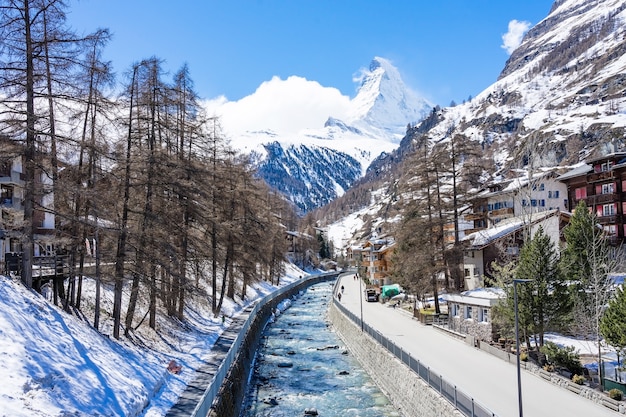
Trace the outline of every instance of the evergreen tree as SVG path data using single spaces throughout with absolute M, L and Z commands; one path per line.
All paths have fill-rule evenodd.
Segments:
M 607 308 L 600 322 L 600 331 L 607 343 L 613 347 L 623 356 L 626 350 L 626 291 L 622 288 L 618 288 L 615 297 L 610 300 Z
M 613 283 L 609 273 L 614 271 L 619 263 L 619 258 L 615 255 L 620 252 L 610 246 L 594 215 L 581 200 L 575 209 L 569 223 L 563 231 L 566 242 L 559 265 L 562 275 L 569 281 L 574 307 L 574 318 L 572 329 L 575 334 L 596 340 L 598 347 L 598 360 L 601 360 L 600 341 L 600 323 L 611 294 Z
M 319 250 L 319 255 L 320 259 L 326 259 L 330 258 L 330 254 L 329 252 L 327 243 L 323 235 L 321 232 L 317 234 L 317 238 L 319 245 L 320 249 Z
M 522 247 L 518 264 L 515 270 L 515 279 L 529 281 L 518 285 L 518 309 L 519 323 L 525 334 L 526 343 L 529 344 L 531 335 L 534 340 L 535 346 L 540 347 L 544 345 L 544 335 L 546 331 L 560 329 L 564 322 L 569 316 L 572 306 L 566 283 L 559 272 L 557 252 L 550 238 L 540 227 L 531 241 Z M 513 306 L 513 291 L 511 287 L 508 292 L 508 306 Z

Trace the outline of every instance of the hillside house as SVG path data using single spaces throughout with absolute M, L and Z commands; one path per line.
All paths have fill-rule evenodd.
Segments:
M 584 201 L 587 206 L 596 214 L 598 223 L 602 226 L 608 236 L 611 243 L 617 245 L 623 242 L 626 235 L 626 222 L 624 216 L 626 212 L 626 153 L 615 153 L 605 156 L 594 158 L 562 175 L 558 179 L 567 186 L 567 210 L 573 211 L 580 201 Z
M 19 266 L 15 262 L 22 250 L 20 237 L 23 219 L 24 203 L 24 189 L 25 183 L 23 175 L 23 165 L 22 156 L 6 156 L 0 159 L 0 208 L 2 212 L 2 223 L 0 229 L 0 263 L 6 272 L 8 260 L 11 264 L 11 269 L 16 271 Z M 53 199 L 51 178 L 41 170 L 36 173 L 36 180 L 39 184 L 38 188 L 44 190 L 35 203 L 34 218 L 35 235 L 34 256 L 38 257 L 54 255 L 55 217 L 53 211 Z M 11 144 L 4 144 L 11 148 Z
M 361 246 L 352 246 L 347 249 L 347 258 L 350 266 L 357 268 L 359 274 L 369 280 L 371 284 L 379 286 L 388 285 L 392 283 L 389 277 L 392 270 L 392 257 L 396 243 L 392 238 L 386 238 L 382 239 L 375 239 L 369 240 Z
M 472 209 L 464 216 L 465 220 L 473 223 L 473 227 L 465 232 L 467 234 L 491 227 L 506 219 L 539 212 L 557 209 L 562 210 L 567 210 L 567 186 L 558 179 L 558 174 L 556 170 L 546 170 L 534 174 L 530 180 L 527 175 L 492 183 L 471 199 Z
M 515 258 L 519 256 L 519 252 L 524 240 L 525 229 L 530 225 L 531 237 L 541 227 L 556 245 L 560 242 L 562 229 L 569 223 L 570 214 L 556 209 L 523 216 L 510 218 L 501 221 L 494 227 L 477 231 L 468 235 L 463 239 L 464 247 L 464 272 L 466 289 L 471 290 L 485 285 L 485 278 L 491 278 L 490 268 L 491 262 L 508 257 Z
M 471 290 L 458 294 L 443 294 L 441 297 L 447 302 L 448 308 L 448 318 L 447 327 L 455 332 L 472 336 L 479 340 L 489 342 L 493 341 L 497 331 L 494 327 L 492 321 L 492 309 L 505 294 L 501 289 L 493 288 L 482 288 L 480 289 Z

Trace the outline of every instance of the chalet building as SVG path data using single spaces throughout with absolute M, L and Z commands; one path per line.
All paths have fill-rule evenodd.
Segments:
M 556 170 L 548 170 L 535 173 L 529 181 L 528 175 L 489 184 L 484 190 L 471 199 L 472 210 L 464 216 L 465 220 L 474 224 L 464 233 L 468 234 L 494 226 L 506 219 L 554 209 L 567 210 L 567 186 L 559 180 Z
M 20 237 L 23 218 L 24 204 L 24 189 L 25 183 L 23 173 L 23 162 L 21 156 L 0 158 L 0 207 L 2 214 L 2 222 L 0 228 L 0 264 L 5 269 L 8 260 L 15 260 L 17 255 L 22 252 Z M 53 208 L 53 199 L 51 179 L 42 170 L 36 173 L 36 180 L 39 184 L 38 188 L 45 191 L 35 203 L 34 218 L 35 236 L 34 257 L 49 256 L 54 253 L 55 215 L 51 210 L 44 210 Z
M 361 246 L 352 246 L 347 249 L 347 258 L 350 266 L 357 268 L 359 274 L 369 280 L 370 283 L 377 286 L 388 285 L 392 283 L 389 277 L 392 270 L 392 257 L 396 244 L 394 240 L 389 237 L 384 239 L 377 239 L 369 240 Z
M 556 245 L 560 242 L 562 229 L 569 223 L 570 214 L 556 209 L 539 212 L 524 216 L 509 218 L 501 221 L 495 226 L 469 234 L 463 239 L 464 247 L 464 266 L 465 286 L 469 290 L 485 286 L 485 278 L 491 278 L 491 272 L 490 267 L 492 262 L 505 257 L 515 258 L 519 256 L 520 249 L 523 244 L 526 231 L 530 227 L 531 237 L 535 234 L 540 226 Z
M 584 201 L 587 206 L 595 213 L 598 222 L 609 237 L 611 243 L 616 245 L 622 243 L 626 234 L 626 222 L 624 218 L 626 211 L 626 153 L 615 153 L 588 160 L 583 164 L 557 178 L 567 186 L 567 210 L 573 211 L 580 201 Z

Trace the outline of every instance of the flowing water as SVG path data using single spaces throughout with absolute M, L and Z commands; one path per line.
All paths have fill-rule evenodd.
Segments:
M 350 355 L 326 322 L 326 312 L 333 290 L 332 283 L 322 283 L 313 286 L 292 301 L 288 308 L 276 316 L 275 320 L 267 326 L 258 351 L 244 406 L 243 417 L 262 416 L 282 417 L 303 416 L 307 411 L 312 415 L 314 408 L 320 417 L 397 417 L 401 415 L 377 387 L 355 358 Z

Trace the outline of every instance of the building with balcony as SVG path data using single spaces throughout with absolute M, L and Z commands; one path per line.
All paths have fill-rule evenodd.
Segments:
M 538 172 L 531 176 L 525 175 L 514 178 L 491 183 L 484 190 L 473 197 L 470 202 L 472 209 L 464 215 L 465 221 L 473 222 L 473 226 L 464 232 L 468 234 L 491 227 L 506 219 L 555 209 L 566 210 L 567 196 L 567 186 L 558 180 L 559 175 L 555 168 Z
M 466 236 L 463 241 L 464 245 L 464 265 L 465 287 L 469 290 L 485 286 L 486 281 L 493 278 L 491 265 L 494 261 L 512 259 L 517 258 L 528 234 L 532 237 L 540 227 L 550 237 L 554 244 L 558 245 L 561 240 L 561 231 L 569 222 L 570 214 L 556 209 L 515 217 L 503 220 L 493 227 L 474 232 Z
M 395 248 L 396 242 L 391 238 L 383 238 L 379 239 L 373 239 L 369 240 L 360 246 L 352 246 L 347 249 L 347 259 L 350 266 L 357 268 L 359 274 L 368 280 L 370 284 L 381 287 L 392 283 L 390 277 L 392 270 L 392 258 Z
M 626 235 L 626 226 L 624 216 L 626 209 L 626 153 L 622 152 L 589 159 L 583 164 L 561 175 L 558 179 L 567 186 L 567 210 L 573 211 L 580 201 L 584 201 L 597 217 L 598 221 L 613 244 L 619 244 L 623 242 Z
M 0 224 L 0 265 L 6 274 L 7 259 L 15 260 L 22 251 L 21 239 L 23 226 L 24 212 L 24 191 L 25 183 L 23 173 L 23 159 L 18 146 L 9 142 L 4 144 L 9 151 L 4 155 L 0 155 L 0 209 L 2 217 Z M 54 253 L 55 218 L 53 208 L 52 179 L 42 170 L 37 170 L 35 178 L 39 192 L 35 202 L 33 217 L 35 234 L 34 257 L 49 256 Z

